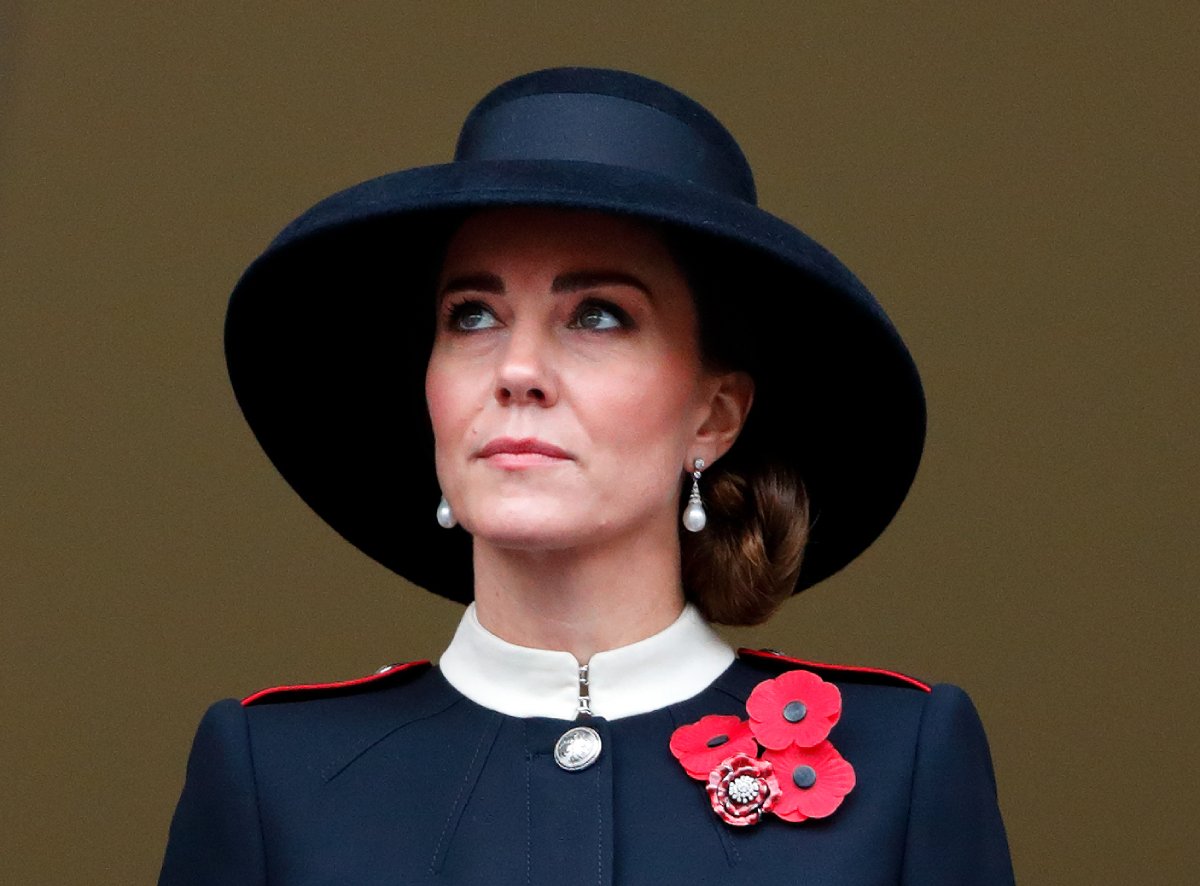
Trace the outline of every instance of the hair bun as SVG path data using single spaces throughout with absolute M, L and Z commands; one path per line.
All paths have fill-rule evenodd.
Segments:
M 766 465 L 747 476 L 715 466 L 706 474 L 704 501 L 709 520 L 704 532 L 681 533 L 682 571 L 686 596 L 710 622 L 738 626 L 755 625 L 766 621 L 793 592 L 801 566 L 809 529 L 807 496 L 802 483 L 792 472 L 777 465 Z

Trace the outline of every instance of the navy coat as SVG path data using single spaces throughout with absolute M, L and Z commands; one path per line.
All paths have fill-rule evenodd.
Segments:
M 831 886 L 878 884 L 1011 884 L 1013 877 L 987 744 L 978 716 L 966 694 L 949 684 L 931 687 L 892 674 L 803 664 L 840 687 L 844 711 L 830 738 L 856 771 L 858 784 L 829 818 L 795 824 L 768 815 L 757 825 L 734 829 L 713 814 L 702 783 L 688 777 L 667 747 L 674 729 L 712 713 L 746 715 L 745 701 L 756 684 L 798 664 L 781 657 L 742 654 L 708 689 L 683 703 L 617 720 L 591 719 L 604 743 L 598 762 L 579 772 L 564 771 L 552 760 L 553 745 L 570 724 L 566 720 L 509 718 L 461 696 L 434 667 L 418 662 L 375 677 L 324 687 L 297 687 L 213 704 L 198 728 L 159 883 L 163 886 L 250 884 L 281 886 L 490 883 L 649 886 L 728 884 Z

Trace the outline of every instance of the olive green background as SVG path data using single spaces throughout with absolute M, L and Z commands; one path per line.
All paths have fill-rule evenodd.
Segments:
M 789 604 L 769 626 L 733 638 L 813 658 L 887 666 L 968 687 L 988 727 L 1018 877 L 1027 884 L 1194 883 L 1197 869 L 1197 435 L 1198 76 L 1200 5 L 1193 3 L 639 3 L 35 3 L 0 5 L 0 476 L 1 700 L 0 879 L 8 883 L 132 884 L 154 880 L 194 727 L 208 702 L 281 682 L 354 677 L 389 661 L 438 656 L 460 609 L 408 586 L 339 539 L 276 476 L 241 419 L 225 377 L 220 339 L 226 296 L 243 268 L 287 221 L 328 192 L 395 168 L 447 160 L 463 114 L 492 84 L 532 68 L 569 63 L 624 67 L 671 82 L 711 108 L 740 139 L 757 172 L 762 204 L 827 244 L 875 290 L 905 336 L 925 377 L 931 413 L 927 453 L 911 496 L 885 537 L 849 569 Z

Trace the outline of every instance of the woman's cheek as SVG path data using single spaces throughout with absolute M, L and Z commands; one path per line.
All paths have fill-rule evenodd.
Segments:
M 469 411 L 465 393 L 459 385 L 454 384 L 452 374 L 432 371 L 427 378 L 426 391 L 427 406 L 439 453 L 458 442 L 463 433 Z

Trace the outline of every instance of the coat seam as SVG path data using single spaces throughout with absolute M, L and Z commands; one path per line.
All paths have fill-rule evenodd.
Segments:
M 596 820 L 597 824 L 597 886 L 603 886 L 603 837 L 605 824 L 601 796 L 601 788 L 600 767 L 595 767 Z
M 905 879 L 906 864 L 909 845 L 909 834 L 914 813 L 914 809 L 918 768 L 920 764 L 920 748 L 926 714 L 932 701 L 932 690 L 926 697 L 918 719 L 911 764 L 909 768 L 910 773 L 909 786 L 909 799 L 902 844 L 902 851 L 900 861 L 900 875 L 902 885 Z
M 523 722 L 525 754 L 525 799 L 526 821 L 526 886 L 532 886 L 532 844 L 533 840 L 531 798 L 531 779 L 532 755 L 529 751 L 528 724 Z
M 326 767 L 322 772 L 322 779 L 326 782 L 331 781 L 352 765 L 362 756 L 397 732 L 412 725 L 439 715 L 460 703 L 463 699 L 459 697 L 430 712 L 403 722 L 367 743 L 356 751 L 340 765 L 332 764 Z
M 709 820 L 718 841 L 722 848 L 728 867 L 736 868 L 741 860 L 740 855 L 731 835 L 721 826 L 717 817 L 713 815 Z M 671 705 L 666 709 L 675 729 L 682 725 L 679 717 L 678 705 Z M 715 687 L 719 691 L 738 701 L 737 696 L 721 687 Z
M 264 886 L 270 883 L 268 867 L 265 834 L 263 819 L 261 794 L 257 776 L 257 770 L 254 758 L 254 746 L 249 719 L 244 708 L 239 705 L 238 709 L 242 714 L 250 776 L 254 790 L 255 808 L 257 819 L 260 850 L 260 856 L 262 860 L 263 880 Z
M 500 725 L 497 719 L 492 717 L 481 732 L 471 759 L 466 768 L 463 779 L 437 842 L 430 868 L 432 874 L 438 873 L 444 863 L 443 843 L 448 848 L 447 836 L 452 837 L 467 801 L 480 774 L 475 765 L 486 743 L 488 750 L 484 755 L 485 759 L 490 751 Z

